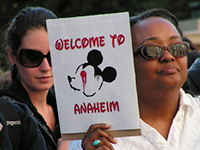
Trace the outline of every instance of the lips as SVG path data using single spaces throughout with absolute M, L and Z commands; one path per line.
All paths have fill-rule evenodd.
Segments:
M 52 76 L 43 76 L 41 77 L 37 77 L 37 79 L 41 82 L 47 82 L 52 79 Z
M 178 72 L 179 72 L 178 68 L 173 66 L 167 66 L 163 68 L 162 69 L 160 72 L 160 74 L 174 74 Z
M 47 78 L 51 78 L 52 76 L 53 75 L 49 76 L 45 76 L 37 77 L 38 79 Z

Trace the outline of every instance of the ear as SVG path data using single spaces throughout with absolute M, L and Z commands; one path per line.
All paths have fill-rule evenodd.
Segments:
M 12 66 L 17 63 L 16 56 L 15 56 L 12 48 L 8 47 L 6 49 L 9 60 Z

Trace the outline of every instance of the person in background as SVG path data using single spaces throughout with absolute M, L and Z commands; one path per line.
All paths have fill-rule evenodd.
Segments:
M 189 51 L 187 55 L 188 61 L 188 70 L 190 67 L 196 59 L 197 58 L 199 58 L 200 57 L 200 53 L 199 53 L 194 45 L 191 41 L 192 40 L 187 39 L 189 38 L 183 37 L 183 41 L 187 42 L 187 44 L 188 42 L 190 46 Z
M 167 10 L 163 9 L 152 9 L 136 16 L 130 18 L 132 40 L 136 78 L 136 84 L 137 88 L 140 117 L 141 136 L 113 137 L 105 131 L 112 126 L 109 124 L 94 124 L 90 126 L 87 132 L 82 140 L 71 141 L 69 148 L 69 150 L 104 150 L 126 150 L 130 149 L 139 150 L 197 150 L 200 148 L 200 102 L 198 98 L 195 98 L 188 94 L 185 94 L 181 88 L 187 77 L 187 54 L 189 50 L 189 44 L 182 41 L 182 32 L 179 28 L 177 18 Z
M 186 82 L 188 85 L 188 89 L 190 90 L 186 90 L 185 87 L 183 87 L 184 91 L 185 89 L 187 93 L 189 93 L 194 96 L 199 96 L 200 94 L 200 77 L 199 79 L 200 75 L 200 58 L 196 58 L 196 59 L 193 64 L 192 64 L 188 70 L 188 76 Z
M 199 67 L 200 67 L 199 63 L 200 58 L 200 54 L 196 49 L 194 45 L 188 38 L 184 37 L 183 36 L 183 41 L 185 41 L 189 43 L 190 45 L 190 49 L 187 55 L 188 61 L 188 76 L 186 81 L 182 87 L 185 92 L 191 94 L 192 96 L 196 96 L 200 94 L 200 86 L 199 82 L 200 84 L 199 78 L 200 72 L 198 71 L 200 71 Z
M 51 64 L 49 43 L 47 30 L 46 25 L 46 19 L 53 19 L 58 17 L 51 11 L 41 7 L 28 7 L 21 10 L 12 21 L 8 29 L 6 36 L 7 48 L 6 46 L 7 52 L 12 68 L 11 75 L 12 73 L 12 84 L 8 87 L 0 91 L 0 96 L 16 101 L 27 104 L 33 115 L 36 120 L 45 140 L 48 150 L 63 150 L 68 148 L 69 142 L 61 140 L 60 130 L 55 96 L 48 90 L 53 86 L 53 79 L 52 68 Z

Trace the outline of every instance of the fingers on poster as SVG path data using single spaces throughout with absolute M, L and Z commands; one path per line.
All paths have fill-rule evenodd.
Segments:
M 117 76 L 117 72 L 115 68 L 111 66 L 108 66 L 104 68 L 100 68 L 99 66 L 103 61 L 103 57 L 100 51 L 96 49 L 92 49 L 94 50 L 89 51 L 87 55 L 87 61 L 82 64 L 81 64 L 76 68 L 75 69 L 75 73 L 70 74 L 66 77 L 72 90 L 76 91 L 81 92 L 87 97 L 92 97 L 99 91 L 103 88 L 103 83 L 105 82 L 109 83 L 113 82 L 116 78 Z M 108 86 L 110 85 L 105 85 Z

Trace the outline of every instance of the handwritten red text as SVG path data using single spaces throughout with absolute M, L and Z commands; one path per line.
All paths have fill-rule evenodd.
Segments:
M 125 36 L 121 34 L 117 36 L 115 33 L 114 35 L 110 35 L 110 36 L 112 39 L 112 45 L 115 49 L 115 41 L 117 40 L 118 45 L 119 45 L 123 44 L 125 40 Z
M 105 37 L 103 36 L 99 36 L 101 37 L 95 37 L 87 38 L 85 37 L 81 39 L 82 38 L 72 39 L 74 38 L 62 40 L 60 37 L 60 39 L 56 41 L 55 46 L 56 49 L 58 50 L 62 50 L 64 48 L 66 50 L 70 49 L 72 50 L 76 48 L 79 49 L 83 48 L 83 49 L 88 47 L 92 48 L 90 47 L 103 47 L 105 45 L 104 41 Z
M 60 51 L 64 49 L 67 50 L 72 49 L 70 50 L 79 49 L 84 49 L 90 47 L 90 48 L 95 47 L 104 47 L 105 45 L 105 38 L 104 36 L 100 36 L 98 37 L 91 37 L 87 38 L 87 37 L 72 39 L 74 38 L 68 39 L 61 39 L 56 40 L 55 45 L 55 49 Z M 125 41 L 125 36 L 122 34 L 116 35 L 118 34 L 113 34 L 115 35 L 110 35 L 111 41 L 112 41 L 111 44 L 114 49 L 118 43 L 118 46 L 122 45 Z
M 94 113 L 102 113 L 109 112 L 118 111 L 118 112 L 120 111 L 119 107 L 119 103 L 116 101 L 117 102 L 111 101 L 113 102 L 98 102 L 91 104 L 93 103 L 87 103 L 87 104 L 83 102 L 84 103 L 80 105 L 76 104 L 74 106 L 74 114 L 78 114 L 89 113 L 87 114 Z

